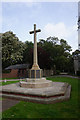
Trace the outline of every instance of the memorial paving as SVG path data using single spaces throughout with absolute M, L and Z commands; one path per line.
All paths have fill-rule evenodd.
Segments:
M 2 89 L 2 96 L 8 98 L 19 100 L 34 102 L 48 104 L 62 101 L 67 100 L 70 98 L 70 93 L 71 87 L 68 83 L 58 82 L 52 82 L 52 86 L 48 87 L 40 88 L 27 88 L 29 89 L 21 87 L 20 88 L 20 83 L 12 84 L 3 86 Z M 0 86 L 0 90 L 1 92 L 1 88 Z

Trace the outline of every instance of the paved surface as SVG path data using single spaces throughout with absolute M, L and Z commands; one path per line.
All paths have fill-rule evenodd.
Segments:
M 32 95 L 39 95 L 44 96 L 48 95 L 49 97 L 49 95 L 62 94 L 64 91 L 65 93 L 64 86 L 68 85 L 66 84 L 68 83 L 60 82 L 52 82 L 52 86 L 48 87 L 40 88 L 24 88 L 19 86 L 19 83 L 11 84 L 3 86 L 1 87 L 0 85 L 0 91 L 6 92 L 4 91 L 9 92 L 20 93 Z
M 20 101 L 21 100 L 25 101 L 34 102 L 40 103 L 47 104 L 58 102 L 65 100 L 68 100 L 70 97 L 71 86 L 67 83 L 61 82 L 52 82 L 52 86 L 48 87 L 40 88 L 23 88 L 19 86 L 19 83 L 13 84 L 2 86 L 2 90 L 0 86 L 0 91 L 4 91 L 3 92 L 2 96 L 8 98 L 16 99 Z
M 54 101 L 54 102 L 62 100 L 69 99 L 70 97 L 71 86 L 67 83 L 61 82 L 52 82 L 52 85 L 50 87 L 38 88 L 24 88 L 20 87 L 20 83 L 18 81 L 18 83 L 6 85 L 1 87 L 0 85 L 0 92 L 4 91 L 3 92 L 3 97 L 17 99 L 20 101 L 20 100 L 29 101 L 44 103 L 49 104 L 49 103 Z M 56 77 L 58 76 L 53 76 Z
M 0 112 L 2 112 L 6 110 L 20 102 L 19 100 L 6 99 L 5 97 L 5 99 L 1 101 L 0 99 Z

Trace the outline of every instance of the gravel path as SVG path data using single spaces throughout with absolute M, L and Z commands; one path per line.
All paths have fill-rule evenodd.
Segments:
M 9 99 L 4 98 L 6 99 L 1 100 L 3 101 L 0 100 L 0 113 L 2 110 L 2 112 L 6 110 L 20 102 L 21 101 Z M 2 103 L 2 107 L 1 105 Z
M 15 81 L 22 80 L 24 79 L 8 79 L 5 81 Z M 0 82 L 4 81 L 6 80 L 0 80 Z
M 80 77 L 73 76 L 69 75 L 56 75 L 51 77 L 65 77 L 76 78 L 80 78 Z

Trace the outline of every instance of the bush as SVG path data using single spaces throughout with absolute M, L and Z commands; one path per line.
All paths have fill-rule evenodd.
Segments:
M 77 75 L 80 76 L 80 71 L 77 71 Z
M 56 70 L 56 75 L 59 75 L 60 73 L 60 71 L 58 70 Z
M 12 71 L 10 70 L 3 70 L 2 73 L 10 73 Z

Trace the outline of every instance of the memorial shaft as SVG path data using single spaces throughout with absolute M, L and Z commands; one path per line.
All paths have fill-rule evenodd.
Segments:
M 32 69 L 40 69 L 38 65 L 38 61 L 37 58 L 38 60 L 37 55 L 37 45 L 36 34 L 37 32 L 41 32 L 41 30 L 40 29 L 36 30 L 36 24 L 34 24 L 34 31 L 31 31 L 30 34 L 33 34 L 34 32 L 34 44 L 33 57 L 33 64 Z
M 30 68 L 30 72 L 29 77 L 33 79 L 36 79 L 37 81 L 37 78 L 41 78 L 42 76 L 42 71 L 39 67 L 37 57 L 37 43 L 36 34 L 37 32 L 41 32 L 41 30 L 40 29 L 36 30 L 36 24 L 34 24 L 34 31 L 30 31 L 30 34 L 33 34 L 34 32 L 34 44 L 33 57 L 33 64 L 31 70 Z
M 34 50 L 33 61 L 33 65 L 36 65 L 34 66 L 38 65 L 37 58 L 37 47 L 36 34 L 36 24 L 34 24 Z

